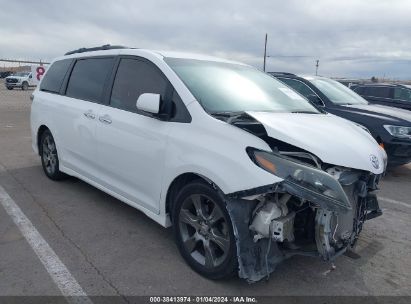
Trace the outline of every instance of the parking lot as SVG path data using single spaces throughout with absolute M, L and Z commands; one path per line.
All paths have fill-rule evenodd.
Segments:
M 411 165 L 399 167 L 389 171 L 380 185 L 380 205 L 384 212 L 383 216 L 366 223 L 356 249 L 361 258 L 355 260 L 345 256 L 337 258 L 335 270 L 330 271 L 331 265 L 318 259 L 306 257 L 294 257 L 281 264 L 268 280 L 251 285 L 237 278 L 226 281 L 210 281 L 200 276 L 189 268 L 179 254 L 172 237 L 171 229 L 164 229 L 140 212 L 79 180 L 73 178 L 63 182 L 52 182 L 43 174 L 39 157 L 31 150 L 30 124 L 29 119 L 31 90 L 25 91 L 18 89 L 7 91 L 1 81 L 0 86 L 0 185 L 20 208 L 88 296 L 114 295 L 251 295 L 315 295 L 374 296 L 385 295 L 390 296 L 411 295 Z M 0 204 L 0 295 L 61 295 L 60 291 L 32 248 L 4 208 Z

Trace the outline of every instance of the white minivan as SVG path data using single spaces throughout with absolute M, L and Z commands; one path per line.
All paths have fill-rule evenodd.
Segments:
M 282 260 L 294 255 L 317 256 L 329 262 L 353 247 L 366 220 L 381 215 L 375 191 L 386 166 L 386 154 L 364 128 L 316 108 L 300 95 L 272 77 L 248 65 L 207 56 L 110 46 L 77 50 L 55 59 L 32 96 L 31 125 L 33 148 L 40 156 L 45 174 L 55 181 L 70 176 L 79 178 L 141 211 L 165 227 L 172 226 L 177 245 L 184 259 L 193 269 L 207 278 L 220 279 L 236 274 L 252 282 L 268 276 Z

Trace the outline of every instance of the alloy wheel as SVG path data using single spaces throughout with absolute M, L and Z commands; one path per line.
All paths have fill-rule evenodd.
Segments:
M 198 194 L 191 194 L 182 204 L 179 216 L 179 227 L 184 249 L 190 254 L 193 259 L 201 265 L 209 269 L 215 268 L 221 265 L 228 256 L 230 248 L 230 236 L 227 222 L 219 205 L 206 195 Z
M 44 166 L 47 172 L 51 175 L 55 173 L 57 168 L 57 153 L 56 146 L 54 140 L 50 134 L 49 134 L 44 137 L 42 145 L 42 155 Z

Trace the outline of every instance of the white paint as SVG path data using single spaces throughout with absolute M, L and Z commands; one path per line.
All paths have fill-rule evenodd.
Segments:
M 182 174 L 194 173 L 214 183 L 226 194 L 281 182 L 281 178 L 262 169 L 255 165 L 246 152 L 247 147 L 270 151 L 269 145 L 260 138 L 239 128 L 221 121 L 209 115 L 195 98 L 187 87 L 170 67 L 164 57 L 171 57 L 231 63 L 230 62 L 205 56 L 180 53 L 176 54 L 138 49 L 116 49 L 112 50 L 79 53 L 57 58 L 56 60 L 91 56 L 110 55 L 126 55 L 142 57 L 156 66 L 170 82 L 187 108 L 192 119 L 190 123 L 178 123 L 165 121 L 108 106 L 41 91 L 37 88 L 33 93 L 34 97 L 31 109 L 31 127 L 33 148 L 37 152 L 37 133 L 41 125 L 47 126 L 53 134 L 58 152 L 61 171 L 79 178 L 141 210 L 162 225 L 166 226 L 170 225 L 166 208 L 166 195 L 173 180 Z M 269 136 L 306 150 L 316 155 L 323 161 L 330 164 L 369 171 L 378 174 L 383 173 L 386 154 L 366 131 L 349 121 L 329 114 L 276 113 L 247 112 L 263 124 Z M 300 95 L 287 88 L 282 88 L 281 92 L 289 97 L 300 99 Z M 375 156 L 380 163 L 375 169 L 371 160 Z M 98 118 L 108 116 L 112 121 L 108 124 Z M 158 109 L 146 106 L 146 110 Z
M 18 206 L 8 194 L 1 185 L 0 187 L 0 202 L 6 211 L 34 251 L 59 289 L 64 297 L 68 297 L 67 300 L 71 303 L 92 303 L 82 288 L 46 241 L 45 240 Z
M 246 112 L 263 124 L 269 136 L 298 147 L 310 152 L 319 157 L 322 161 L 330 164 L 363 170 L 371 172 L 375 174 L 380 174 L 385 170 L 384 166 L 386 155 L 385 151 L 379 147 L 377 143 L 370 134 L 349 121 L 331 114 L 278 113 L 266 112 L 250 112 Z M 378 160 L 379 166 L 375 169 L 371 160 L 373 154 Z
M 393 204 L 399 205 L 404 207 L 409 208 L 411 209 L 411 205 L 404 202 L 403 202 L 396 200 L 395 200 L 388 198 L 378 196 L 378 198 L 381 202 L 382 201 Z
M 142 93 L 138 98 L 136 103 L 136 107 L 139 111 L 140 110 L 155 114 L 158 114 L 160 109 L 160 98 L 161 98 L 160 94 L 146 93 Z

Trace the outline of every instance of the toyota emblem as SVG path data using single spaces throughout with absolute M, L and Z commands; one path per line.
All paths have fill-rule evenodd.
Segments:
M 380 166 L 379 161 L 377 157 L 375 155 L 371 154 L 370 156 L 370 160 L 372 164 L 375 169 L 379 169 Z

